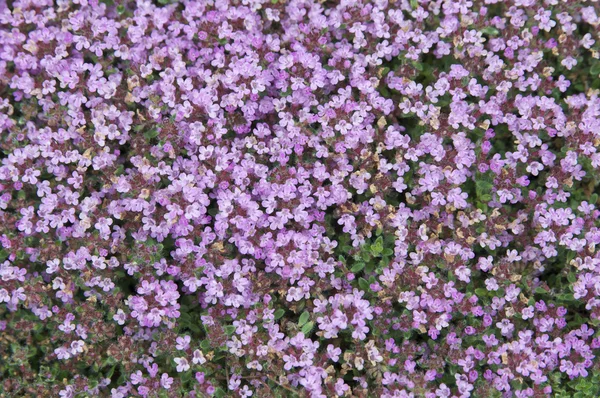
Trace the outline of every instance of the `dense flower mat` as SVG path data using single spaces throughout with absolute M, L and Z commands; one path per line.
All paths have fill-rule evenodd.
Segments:
M 476 397 L 597 397 L 600 392 L 600 277 L 598 187 L 600 179 L 600 1 L 547 0 L 340 0 L 209 0 L 199 1 L 55 0 L 4 0 L 0 6 L 0 391 L 2 397 Z

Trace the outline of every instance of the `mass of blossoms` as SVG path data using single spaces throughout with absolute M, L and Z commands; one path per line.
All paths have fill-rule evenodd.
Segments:
M 598 397 L 600 393 L 600 21 L 599 0 L 0 0 L 0 397 L 308 397 L 440 397 Z

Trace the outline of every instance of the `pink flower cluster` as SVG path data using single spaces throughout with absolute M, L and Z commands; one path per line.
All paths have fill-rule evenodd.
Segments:
M 16 0 L 0 6 L 0 331 L 0 390 L 16 396 L 205 397 L 544 397 L 572 393 L 582 380 L 600 381 L 600 297 L 600 212 L 597 208 L 600 162 L 600 3 L 593 1 L 543 0 L 156 0 Z

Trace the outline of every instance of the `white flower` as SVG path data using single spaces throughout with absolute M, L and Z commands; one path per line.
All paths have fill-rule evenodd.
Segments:
M 174 358 L 174 360 L 177 365 L 176 369 L 177 369 L 178 372 L 184 372 L 190 369 L 189 363 L 188 362 L 186 358 Z

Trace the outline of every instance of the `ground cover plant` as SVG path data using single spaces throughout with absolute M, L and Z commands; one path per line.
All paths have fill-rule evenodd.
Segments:
M 600 153 L 600 2 L 591 0 L 341 0 L 157 0 L 0 0 L 0 397 L 596 397 L 600 395 L 600 213 L 598 206 Z

